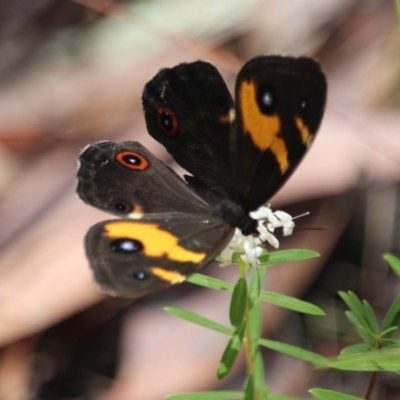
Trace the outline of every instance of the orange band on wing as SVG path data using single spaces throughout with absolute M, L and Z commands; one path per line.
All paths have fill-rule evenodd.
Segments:
M 150 269 L 152 273 L 161 279 L 170 283 L 171 284 L 176 284 L 181 283 L 186 280 L 187 277 L 176 271 L 167 270 L 160 267 L 151 267 Z
M 312 135 L 303 121 L 300 117 L 295 117 L 295 121 L 296 125 L 300 132 L 302 141 L 308 148 L 310 146 L 313 139 L 313 135 Z
M 243 127 L 243 131 L 250 136 L 255 146 L 262 152 L 265 152 L 268 148 L 275 157 L 279 165 L 282 174 L 285 173 L 289 166 L 288 156 L 288 152 L 285 141 L 278 136 L 281 130 L 280 117 L 276 114 L 266 115 L 261 112 L 257 103 L 256 86 L 254 82 L 242 81 L 239 91 L 239 107 L 242 115 Z
M 189 250 L 183 247 L 178 244 L 178 238 L 168 231 L 164 230 L 154 223 L 145 223 L 137 221 L 122 221 L 110 222 L 105 225 L 106 236 L 111 239 L 119 239 L 123 238 L 136 240 L 142 243 L 145 254 L 150 257 L 158 257 L 167 256 L 169 260 L 174 261 L 199 263 L 205 258 L 206 254 Z
M 270 149 L 279 165 L 281 173 L 283 174 L 286 172 L 290 165 L 288 158 L 288 153 L 285 142 L 281 139 L 277 139 L 271 144 Z

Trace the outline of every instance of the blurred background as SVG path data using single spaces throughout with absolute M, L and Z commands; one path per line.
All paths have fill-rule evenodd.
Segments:
M 344 316 L 344 307 L 336 294 L 338 290 L 352 290 L 369 301 L 381 316 L 399 292 L 399 280 L 390 273 L 381 256 L 385 251 L 400 255 L 400 189 L 400 51 L 399 28 L 393 0 L 218 0 L 151 0 L 111 3 L 106 0 L 59 1 L 53 0 L 1 0 L 0 9 L 0 400 L 51 399 L 157 400 L 176 392 L 223 388 L 240 389 L 245 372 L 244 357 L 240 357 L 230 378 L 217 383 L 215 370 L 228 338 L 175 318 L 162 310 L 165 305 L 179 306 L 227 324 L 229 294 L 201 290 L 187 283 L 131 304 L 107 297 L 94 285 L 83 248 L 83 237 L 90 226 L 108 216 L 81 203 L 75 194 L 77 158 L 84 145 L 100 140 L 138 140 L 175 169 L 174 161 L 146 132 L 140 99 L 143 86 L 160 68 L 204 58 L 217 66 L 232 89 L 237 72 L 244 61 L 259 54 L 308 55 L 319 59 L 328 77 L 329 90 L 327 110 L 317 140 L 296 173 L 271 202 L 273 210 L 281 208 L 295 216 L 309 210 L 310 215 L 299 220 L 293 237 L 281 238 L 281 248 L 306 248 L 320 252 L 320 259 L 271 268 L 266 288 L 312 301 L 324 309 L 327 317 L 307 317 L 265 304 L 263 335 L 332 356 L 356 339 Z M 316 386 L 338 390 L 363 397 L 371 375 L 314 370 L 310 365 L 266 350 L 266 379 L 273 393 L 310 398 L 306 390 Z M 393 374 L 379 374 L 373 398 L 400 399 L 400 378 Z M 236 268 L 221 269 L 213 264 L 204 272 L 233 282 L 236 278 Z

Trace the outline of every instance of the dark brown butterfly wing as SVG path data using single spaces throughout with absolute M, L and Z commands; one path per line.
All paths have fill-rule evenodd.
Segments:
M 231 164 L 234 165 L 241 198 L 240 202 L 247 211 L 255 209 L 263 204 L 278 191 L 291 175 L 298 165 L 312 143 L 321 122 L 325 106 L 327 85 L 325 77 L 318 63 L 311 59 L 303 57 L 297 58 L 274 56 L 254 58 L 244 65 L 238 76 L 236 84 L 236 133 L 232 138 L 232 150 L 231 159 L 236 161 Z

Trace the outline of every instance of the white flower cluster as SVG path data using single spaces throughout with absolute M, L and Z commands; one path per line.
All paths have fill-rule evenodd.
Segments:
M 239 229 L 236 229 L 234 236 L 229 244 L 221 253 L 222 262 L 221 266 L 224 266 L 232 264 L 232 257 L 234 253 L 241 253 L 240 257 L 244 262 L 253 266 L 257 266 L 259 263 L 258 258 L 262 253 L 263 249 L 262 244 L 268 242 L 272 247 L 279 248 L 279 242 L 273 233 L 276 228 L 283 228 L 283 235 L 287 236 L 292 234 L 295 225 L 292 216 L 283 211 L 277 211 L 273 212 L 269 207 L 261 207 L 256 211 L 250 213 L 251 217 L 258 220 L 258 228 L 259 235 L 258 237 L 248 236 L 244 236 Z

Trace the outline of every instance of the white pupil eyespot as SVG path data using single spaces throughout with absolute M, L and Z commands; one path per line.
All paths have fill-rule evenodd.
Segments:
M 270 92 L 266 92 L 263 96 L 262 98 L 263 104 L 265 104 L 267 106 L 271 106 L 273 101 L 273 100 L 272 96 Z
M 136 249 L 135 244 L 134 242 L 129 240 L 125 240 L 120 243 L 121 250 L 128 252 L 134 251 Z

